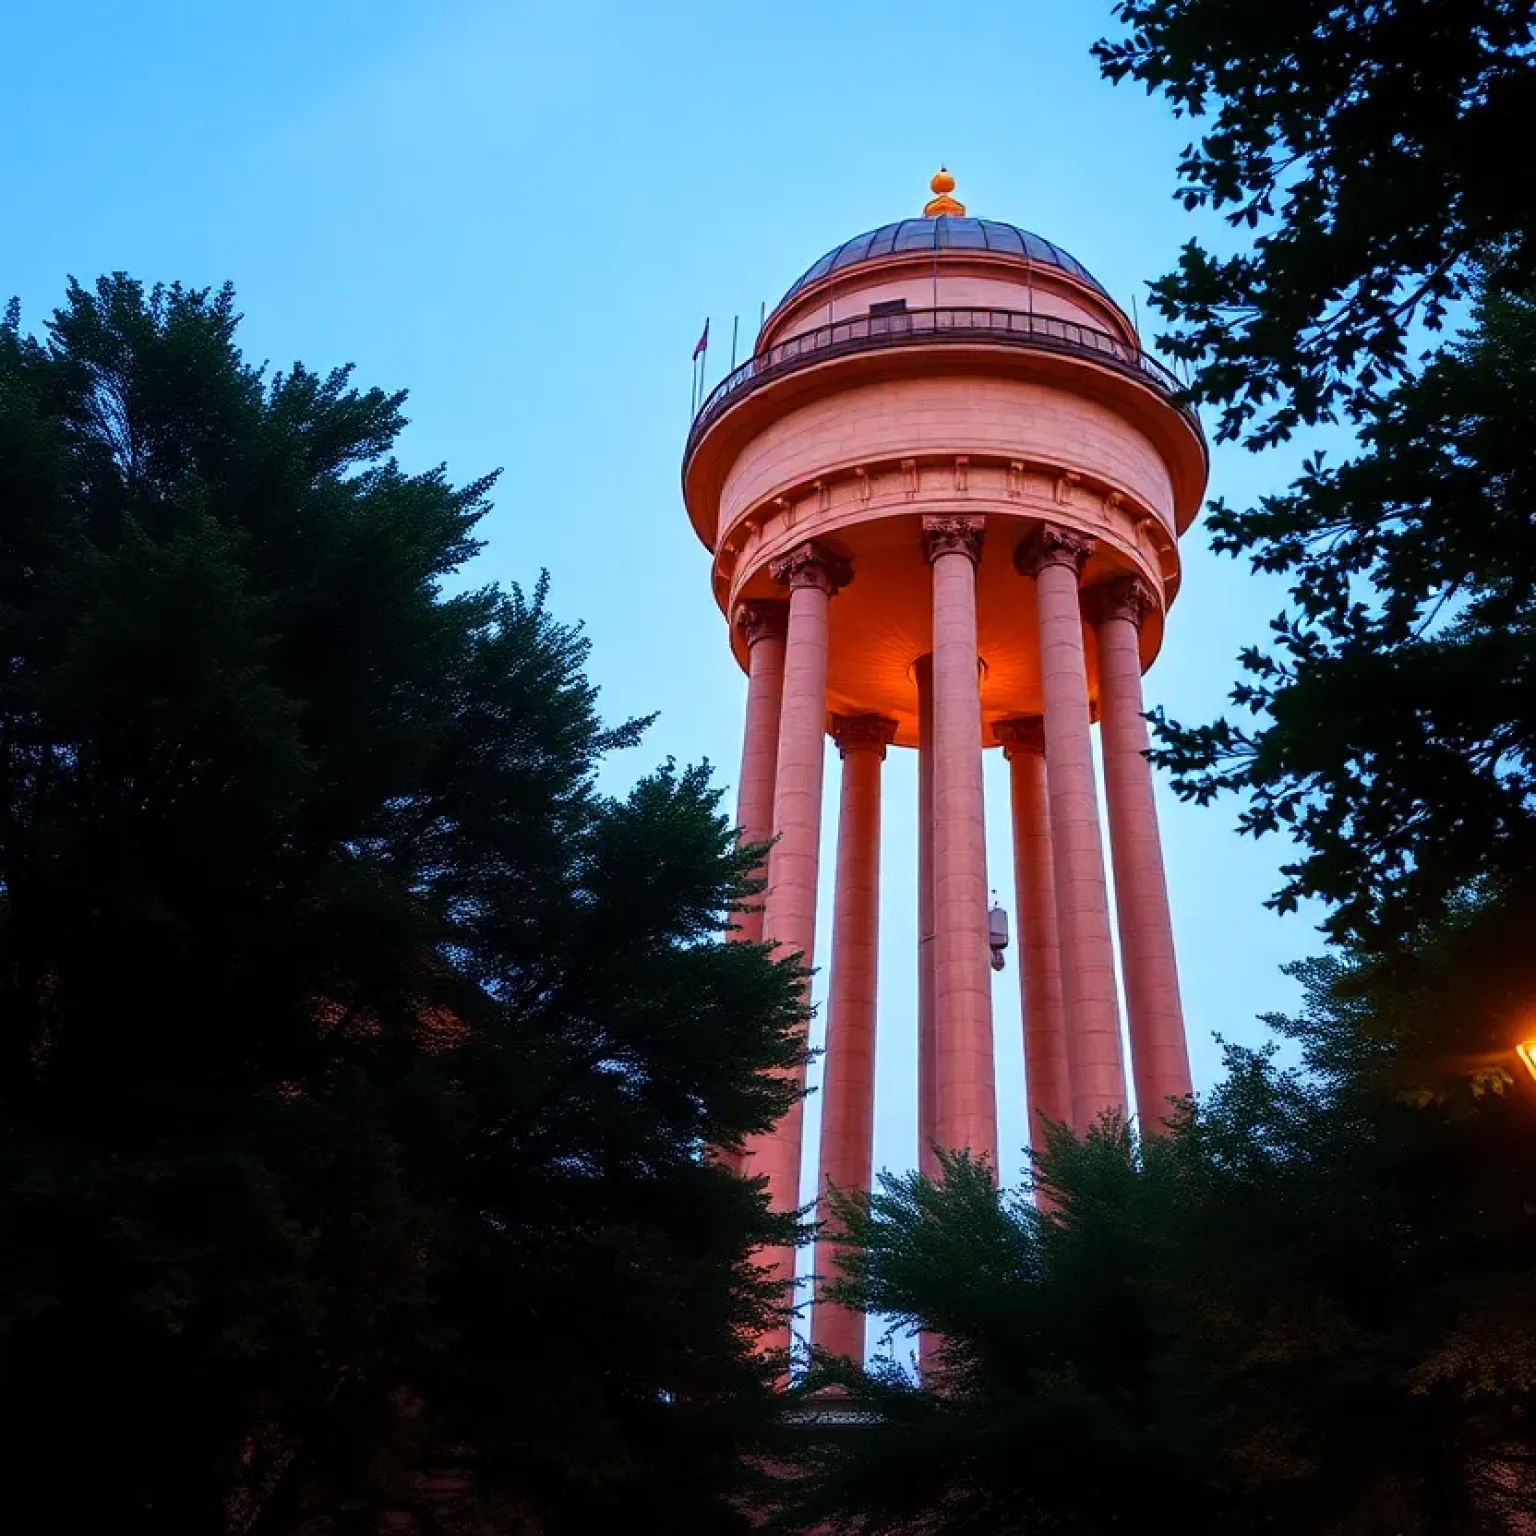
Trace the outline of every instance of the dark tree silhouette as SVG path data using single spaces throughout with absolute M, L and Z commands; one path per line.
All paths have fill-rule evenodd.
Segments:
M 758 947 L 723 942 L 749 871 L 704 769 L 661 767 L 616 801 L 593 787 L 600 759 L 639 740 L 644 722 L 601 724 L 580 633 L 548 612 L 545 584 L 504 591 L 461 584 L 492 483 L 405 472 L 391 456 L 405 397 L 353 387 L 347 371 L 264 374 L 239 356 L 233 295 L 112 279 L 71 290 L 40 340 L 22 332 L 14 308 L 0 335 L 0 1327 L 8 1430 L 0 1440 L 0 1524 L 9 1532 L 372 1530 L 385 1510 L 583 1533 L 613 1523 L 689 1531 L 735 1527 L 743 1457 L 772 1425 L 771 1368 L 747 1344 L 777 1305 L 748 1256 L 783 1230 L 759 1193 L 703 1154 L 769 1125 L 786 1107 L 783 1067 L 799 1052 L 796 977 Z

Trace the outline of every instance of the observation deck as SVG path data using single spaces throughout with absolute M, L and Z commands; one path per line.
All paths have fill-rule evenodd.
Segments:
M 684 471 L 699 441 L 713 422 L 738 401 L 793 372 L 854 354 L 905 347 L 966 347 L 979 343 L 1079 357 L 1114 369 L 1149 388 L 1179 410 L 1206 448 L 1197 414 L 1184 401 L 1177 376 L 1141 348 L 1108 331 L 1046 314 L 989 307 L 944 307 L 855 316 L 794 335 L 752 357 L 724 377 L 705 397 L 694 418 L 684 452 Z

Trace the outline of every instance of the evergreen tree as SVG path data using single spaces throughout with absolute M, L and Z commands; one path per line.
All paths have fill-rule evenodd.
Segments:
M 1297 967 L 1307 1001 L 1299 1017 L 1270 1021 L 1300 1048 L 1301 1066 L 1283 1069 L 1271 1051 L 1228 1050 L 1228 1077 L 1166 1135 L 1143 1142 L 1111 1120 L 1080 1142 L 1059 1130 L 1035 1159 L 1034 1189 L 999 1195 L 986 1168 L 949 1158 L 937 1186 L 914 1173 L 841 1210 L 855 1241 L 837 1295 L 926 1334 L 938 1358 L 919 1385 L 890 1363 L 867 1375 L 847 1363 L 824 1362 L 815 1385 L 839 1384 L 870 1421 L 811 1444 L 789 1525 L 820 1518 L 854 1534 L 1099 1533 L 1166 1525 L 1216 1536 L 1263 1531 L 1382 1536 L 1509 1532 L 1514 1516 L 1536 1517 L 1536 1264 L 1531 1243 L 1535 1095 L 1493 1059 L 1425 1086 L 1445 1058 L 1447 1009 L 1465 1006 L 1487 927 L 1463 910 L 1418 946 L 1414 966 L 1335 957 Z
M 23 333 L 14 305 L 0 331 L 0 1213 L 1 1524 L 7 1532 L 368 1530 L 402 1510 L 421 1522 L 587 1532 L 611 1521 L 689 1532 L 739 1526 L 742 1454 L 760 1449 L 773 1417 L 772 1368 L 747 1342 L 780 1304 L 750 1261 L 754 1246 L 785 1236 L 760 1192 L 705 1155 L 772 1124 L 788 1102 L 783 1069 L 801 1050 L 797 976 L 757 946 L 725 943 L 730 909 L 749 893 L 753 851 L 738 851 L 705 769 L 663 766 L 615 801 L 593 786 L 603 756 L 639 742 L 644 723 L 601 724 L 581 634 L 549 613 L 545 592 L 460 586 L 493 482 L 405 472 L 392 456 L 405 396 L 354 387 L 347 371 L 266 373 L 241 359 L 232 292 L 143 287 L 121 274 L 70 292 L 40 340 Z

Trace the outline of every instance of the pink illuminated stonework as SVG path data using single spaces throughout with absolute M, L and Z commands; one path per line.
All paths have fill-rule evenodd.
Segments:
M 824 1190 L 860 1191 L 869 1189 L 872 1171 L 881 798 L 881 769 L 896 723 L 880 715 L 838 716 L 832 718 L 831 733 L 843 762 L 838 830 L 832 965 L 822 1095 L 820 1182 Z M 830 1304 L 815 1306 L 812 1342 L 835 1353 L 864 1357 L 864 1316 Z M 832 1264 L 818 1261 L 817 1274 L 831 1274 Z M 829 1226 L 828 1242 L 837 1235 Z
M 827 737 L 840 753 L 835 871 L 827 872 L 833 918 L 817 1190 L 865 1191 L 871 1182 L 877 1015 L 882 766 L 890 746 L 918 753 L 917 843 L 918 952 L 898 979 L 918 1009 L 916 1157 L 930 1171 L 938 1148 L 997 1162 L 990 909 L 982 754 L 999 747 L 1009 762 L 1016 940 L 1006 956 L 1018 965 L 1031 1136 L 1053 1121 L 1083 1132 L 1105 1113 L 1127 1111 L 1129 1081 L 1143 1128 L 1155 1129 L 1191 1087 L 1148 749 L 1141 678 L 1157 655 L 1180 579 L 1179 538 L 1196 516 L 1208 476 L 1205 442 L 1172 377 L 1142 351 L 1133 323 L 1073 256 L 1011 225 L 968 217 L 944 172 L 923 215 L 849 240 L 811 267 L 768 316 L 749 357 L 703 399 L 689 436 L 682 473 L 687 511 L 712 560 L 711 583 L 749 683 L 737 817 L 743 839 L 771 845 L 759 904 L 738 918 L 738 934 L 813 965 Z M 798 1108 L 739 1159 L 780 1210 L 796 1209 L 802 1184 L 803 1116 Z M 855 1357 L 864 1351 L 863 1320 L 818 1300 L 810 1328 L 816 1346 Z M 818 1240 L 817 1275 L 832 1273 L 839 1234 L 830 1222 Z M 793 1253 L 762 1254 L 760 1260 L 788 1288 Z M 763 1345 L 787 1347 L 787 1327 Z

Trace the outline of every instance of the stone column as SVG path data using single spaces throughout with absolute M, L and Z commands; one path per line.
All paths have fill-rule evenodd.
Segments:
M 820 1148 L 820 1181 L 823 1191 L 868 1192 L 872 1177 L 877 975 L 881 766 L 897 722 L 879 715 L 833 716 L 832 734 L 843 759 L 834 908 L 833 947 L 825 1047 Z M 812 1310 L 812 1341 L 820 1347 L 863 1363 L 865 1319 L 861 1313 L 821 1302 Z M 825 1236 L 818 1241 L 815 1268 L 819 1284 L 836 1276 L 836 1243 Z
M 1088 536 L 1057 525 L 1043 524 L 1021 545 L 1016 558 L 1020 571 L 1035 578 L 1039 620 L 1039 646 L 1047 756 L 1047 774 L 1074 1129 L 1082 1133 L 1105 1110 L 1125 1110 L 1125 1090 L 1114 960 L 1090 734 L 1088 687 L 1078 580 L 1095 543 Z
M 1026 1073 L 1032 1145 L 1044 1145 L 1044 1119 L 1071 1125 L 1072 1113 L 1051 837 L 1043 720 L 1037 716 L 1000 721 L 992 727 L 1009 763 Z
M 1160 844 L 1142 692 L 1138 631 L 1147 614 L 1158 606 L 1157 594 L 1142 578 L 1126 576 L 1087 592 L 1089 616 L 1095 624 L 1101 706 L 1101 740 L 1133 1072 L 1140 1120 L 1144 1129 L 1155 1129 L 1167 1115 L 1169 1099 L 1187 1096 L 1192 1089 L 1178 983 L 1170 912 Z
M 987 1157 L 996 1169 L 996 1112 L 991 1009 L 975 581 L 984 525 L 981 517 L 923 517 L 924 545 L 933 573 L 933 586 L 935 1023 L 937 1054 L 937 1140 L 942 1147 Z
M 812 541 L 795 548 L 769 568 L 774 580 L 790 588 L 776 773 L 773 826 L 778 839 L 771 853 L 763 916 L 763 935 L 783 958 L 798 954 L 808 968 L 812 963 L 816 913 L 831 597 L 849 577 L 847 563 Z M 773 1210 L 790 1213 L 799 1207 L 803 1104 L 798 1100 L 773 1130 L 748 1142 L 744 1170 L 749 1177 L 766 1176 Z M 793 1294 L 795 1252 L 789 1247 L 764 1253 L 762 1261 L 782 1284 L 786 1300 Z M 787 1349 L 791 1340 L 788 1323 L 760 1340 L 764 1349 Z M 796 1078 L 803 1087 L 804 1066 Z
M 742 763 L 738 786 L 737 824 L 744 843 L 767 843 L 773 837 L 773 811 L 788 607 L 784 601 L 759 600 L 740 603 L 735 616 L 748 648 L 749 672 Z M 763 915 L 760 895 L 750 908 L 738 915 L 734 938 L 756 942 L 762 938 Z
M 918 1018 L 919 1061 L 918 1066 L 919 1169 L 931 1177 L 937 1174 L 937 1160 L 933 1152 L 937 1121 L 937 1069 L 935 1027 L 935 967 L 933 825 L 934 806 L 932 654 L 924 654 L 915 664 L 919 717 L 918 776 Z

